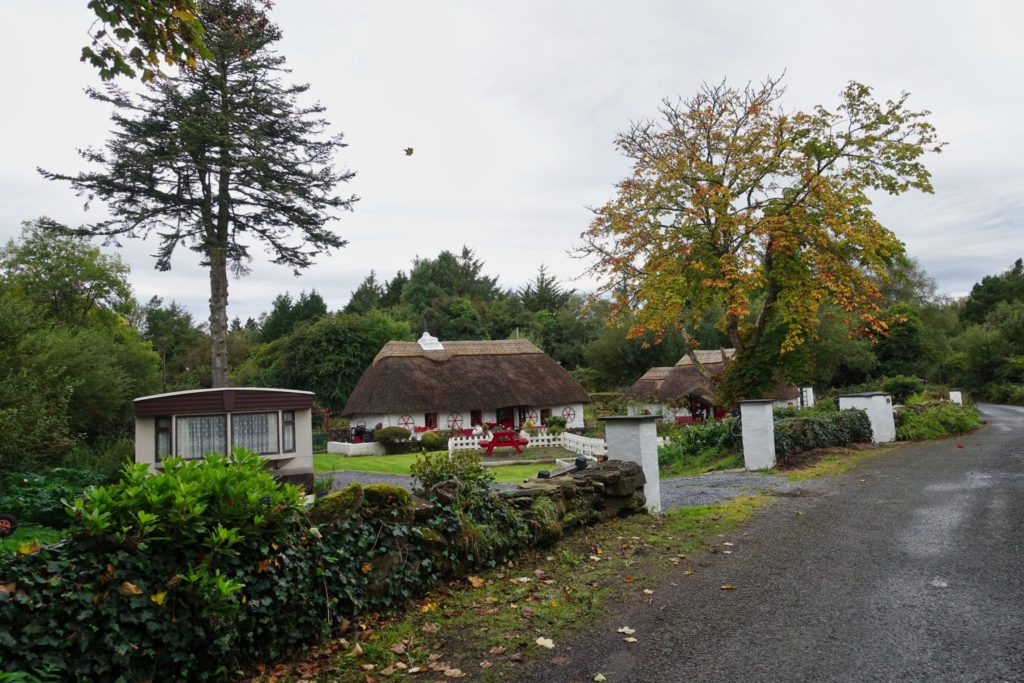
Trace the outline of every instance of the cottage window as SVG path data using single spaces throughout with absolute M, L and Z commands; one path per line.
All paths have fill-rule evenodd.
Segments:
M 296 448 L 295 437 L 295 415 L 294 411 L 282 411 L 282 436 L 283 452 L 295 452 Z
M 425 418 L 424 423 L 427 429 L 432 430 L 437 429 L 438 425 L 438 413 L 434 412 L 429 413 L 425 413 Z
M 540 414 L 540 419 L 542 424 L 546 424 L 548 420 L 551 416 L 551 409 L 541 409 Z
M 226 453 L 226 444 L 227 440 L 226 429 L 227 423 L 225 414 L 214 415 L 180 416 L 176 419 L 177 435 L 177 453 L 185 459 L 202 459 L 207 452 Z
M 166 457 L 172 455 L 172 422 L 171 417 L 157 417 L 155 421 L 156 451 L 157 458 L 161 460 Z
M 232 446 L 244 448 L 262 455 L 279 453 L 278 436 L 278 416 L 276 412 L 266 413 L 232 414 Z
M 482 410 L 471 410 L 471 428 L 482 424 Z

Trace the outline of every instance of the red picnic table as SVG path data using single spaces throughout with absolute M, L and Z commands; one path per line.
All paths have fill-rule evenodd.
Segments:
M 486 455 L 490 456 L 495 448 L 500 447 L 514 447 L 517 453 L 522 453 L 521 447 L 528 444 L 528 439 L 520 438 L 516 432 L 512 431 L 495 431 L 491 433 L 492 438 L 489 440 L 483 440 L 479 441 L 479 446 L 487 448 Z

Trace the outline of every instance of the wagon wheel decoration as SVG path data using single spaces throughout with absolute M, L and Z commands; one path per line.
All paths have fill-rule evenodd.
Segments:
M 447 420 L 447 425 L 449 430 L 462 429 L 463 421 L 463 417 L 461 413 L 450 413 Z
M 13 516 L 5 514 L 0 514 L 0 537 L 2 537 L 11 534 L 17 527 L 17 521 Z
M 401 427 L 411 431 L 415 426 L 415 421 L 411 416 L 407 415 L 403 415 L 398 421 L 398 423 Z
M 575 409 L 571 407 L 567 407 L 562 410 L 562 416 L 565 421 L 567 425 L 575 419 L 576 415 Z
M 535 425 L 539 424 L 538 423 L 538 416 L 537 412 L 533 410 L 528 410 L 525 415 L 526 420 L 531 422 Z

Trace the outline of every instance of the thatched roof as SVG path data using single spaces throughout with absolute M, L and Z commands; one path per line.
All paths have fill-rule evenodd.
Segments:
M 511 406 L 554 406 L 589 402 L 589 396 L 580 384 L 560 365 L 527 340 L 443 342 L 443 350 L 426 350 L 417 342 L 388 342 L 365 371 L 350 396 L 342 414 L 391 414 L 440 409 L 462 410 L 489 409 Z
M 691 397 L 698 397 L 709 403 L 713 403 L 715 389 L 711 381 L 706 378 L 691 364 L 682 365 L 678 364 L 671 367 L 653 367 L 623 393 L 623 397 L 630 400 L 664 404 L 679 403 Z M 714 375 L 719 374 L 723 367 L 722 362 L 703 364 Z
M 705 377 L 697 370 L 689 356 L 685 355 L 672 367 L 653 367 L 623 393 L 623 397 L 630 400 L 664 404 L 680 404 L 692 397 L 700 398 L 709 403 L 714 403 L 715 389 L 713 382 L 723 371 L 728 360 L 735 356 L 736 350 L 732 348 L 712 350 L 695 350 L 694 354 L 712 376 L 712 381 Z M 781 385 L 765 398 L 780 400 L 789 400 L 799 396 L 798 388 L 788 385 Z

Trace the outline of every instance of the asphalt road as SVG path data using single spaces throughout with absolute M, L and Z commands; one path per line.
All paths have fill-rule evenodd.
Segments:
M 599 673 L 608 681 L 1024 681 L 1024 408 L 981 406 L 990 425 L 961 439 L 904 446 L 866 462 L 809 496 L 786 497 L 728 538 L 730 555 L 720 552 L 706 555 L 691 576 L 675 574 L 656 590 L 650 605 L 640 599 L 617 606 L 614 618 L 562 644 L 518 680 L 531 682 L 590 681 Z M 617 627 L 634 627 L 637 643 L 625 643 Z

